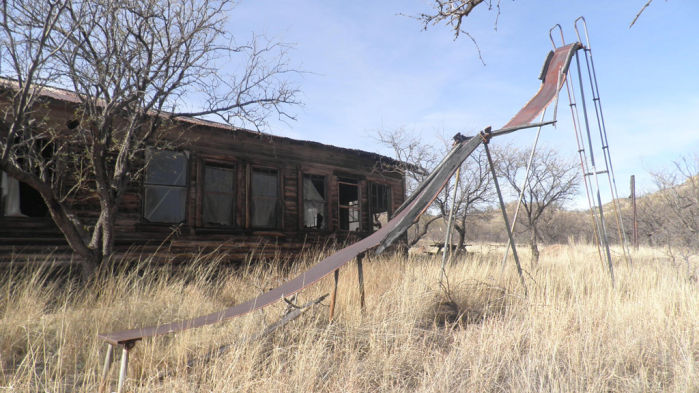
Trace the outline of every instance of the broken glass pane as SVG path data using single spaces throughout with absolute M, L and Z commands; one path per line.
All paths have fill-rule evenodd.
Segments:
M 354 185 L 339 183 L 339 201 L 340 205 L 348 205 L 352 202 L 358 202 L 359 196 L 358 186 Z
M 313 175 L 304 175 L 303 182 L 304 214 L 304 227 L 308 228 L 323 229 L 326 227 L 326 222 L 325 179 L 323 176 Z
M 338 183 L 339 215 L 340 230 L 358 231 L 360 227 L 359 188 L 357 184 L 348 184 L 341 182 Z

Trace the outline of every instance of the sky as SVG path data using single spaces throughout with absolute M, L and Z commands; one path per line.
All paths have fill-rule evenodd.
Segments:
M 620 196 L 628 196 L 629 175 L 635 174 L 639 194 L 655 190 L 650 172 L 671 168 L 672 161 L 699 151 L 699 127 L 695 119 L 699 112 L 699 26 L 695 19 L 699 12 L 699 1 L 655 0 L 631 29 L 629 25 L 646 0 L 599 1 L 595 0 L 501 0 L 500 14 L 481 5 L 465 20 L 463 27 L 477 40 L 484 62 L 470 38 L 463 36 L 455 40 L 452 28 L 441 24 L 425 30 L 414 16 L 431 10 L 432 0 L 344 1 L 296 0 L 242 0 L 231 12 L 227 26 L 239 41 L 257 35 L 292 45 L 287 57 L 292 67 L 304 72 L 288 76 L 300 89 L 303 105 L 292 108 L 296 121 L 271 120 L 267 133 L 387 154 L 392 153 L 376 141 L 376 130 L 404 129 L 428 143 L 439 144 L 440 135 L 449 138 L 458 131 L 469 136 L 488 126 L 501 127 L 538 91 L 540 69 L 551 46 L 548 29 L 559 23 L 568 42 L 576 40 L 573 24 L 578 15 L 586 17 L 611 155 Z M 558 126 L 543 129 L 540 145 L 557 150 L 564 158 L 577 159 L 577 149 L 566 95 L 561 95 L 558 111 Z M 530 149 L 536 130 L 527 130 L 496 139 L 493 143 Z

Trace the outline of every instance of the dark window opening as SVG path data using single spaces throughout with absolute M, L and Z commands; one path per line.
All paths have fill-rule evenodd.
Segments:
M 257 168 L 252 170 L 251 187 L 251 223 L 253 228 L 278 228 L 280 215 L 279 213 L 280 207 L 279 194 L 278 171 L 274 169 L 263 169 Z
M 303 175 L 303 198 L 304 220 L 304 227 L 321 230 L 326 228 L 327 223 L 326 216 L 326 204 L 325 177 L 318 175 Z
M 234 168 L 204 165 L 204 183 L 202 207 L 202 216 L 203 224 L 209 226 L 231 226 L 235 225 L 235 192 L 236 188 L 235 181 L 236 177 Z
M 360 215 L 359 192 L 358 182 L 354 179 L 338 178 L 338 191 L 339 213 L 339 230 L 360 231 Z
M 4 216 L 29 217 L 49 217 L 48 209 L 40 193 L 28 185 L 13 178 L 3 172 L 0 181 L 0 214 Z
M 371 183 L 369 193 L 370 209 L 372 217 L 372 225 L 374 230 L 378 229 L 388 221 L 388 216 L 390 213 L 390 186 L 385 185 L 383 184 Z
M 22 217 L 49 217 L 49 210 L 39 192 L 27 184 L 11 177 L 6 173 L 0 171 L 0 215 Z M 39 177 L 40 171 L 39 166 L 45 171 L 44 175 L 48 175 L 53 181 L 55 176 L 59 176 L 61 172 L 56 169 L 56 161 L 52 160 L 54 153 L 54 144 L 45 138 L 30 132 L 28 135 L 14 137 L 18 146 L 17 157 L 18 164 L 22 167 L 33 167 L 32 172 Z M 37 161 L 42 163 L 41 165 L 31 165 Z
M 185 219 L 187 157 L 184 153 L 171 151 L 148 151 L 147 156 L 147 165 L 144 183 L 145 198 L 143 212 L 144 218 L 150 222 L 171 223 L 179 223 Z

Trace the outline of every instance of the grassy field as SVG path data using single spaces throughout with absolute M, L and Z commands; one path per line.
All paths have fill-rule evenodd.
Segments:
M 525 297 L 512 262 L 501 275 L 501 249 L 486 246 L 472 247 L 473 254 L 459 258 L 448 268 L 449 296 L 439 284 L 441 258 L 387 257 L 365 259 L 366 311 L 360 312 L 355 263 L 341 270 L 335 321 L 329 324 L 327 301 L 286 326 L 256 341 L 251 338 L 282 315 L 287 305 L 281 303 L 239 319 L 197 330 L 142 341 L 133 349 L 126 390 L 142 392 L 369 392 L 377 391 L 468 392 L 699 392 L 699 288 L 693 268 L 668 262 L 659 251 L 644 249 L 634 254 L 633 267 L 621 260 L 616 264 L 617 288 L 612 290 L 607 272 L 591 246 L 551 246 L 543 250 L 539 268 L 527 272 L 529 296 Z M 172 274 L 148 268 L 105 274 L 87 286 L 48 279 L 40 270 L 5 274 L 0 281 L 0 392 L 96 392 L 106 345 L 97 339 L 97 333 L 167 322 L 218 310 L 255 296 L 319 260 L 320 254 L 285 271 L 260 263 L 235 272 L 216 269 L 212 256 L 194 260 L 191 269 Z M 297 303 L 304 303 L 331 291 L 332 278 L 327 278 L 298 296 Z M 117 362 L 112 369 L 112 390 L 116 389 Z M 455 302 L 458 313 L 445 304 L 446 300 Z

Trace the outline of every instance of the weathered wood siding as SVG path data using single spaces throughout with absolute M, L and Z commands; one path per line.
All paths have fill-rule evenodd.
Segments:
M 183 150 L 188 153 L 185 221 L 179 225 L 151 223 L 143 218 L 144 190 L 142 178 L 130 183 L 119 207 L 116 225 L 116 237 L 117 249 L 123 250 L 136 244 L 146 247 L 163 247 L 162 242 L 168 238 L 167 250 L 190 250 L 210 249 L 222 245 L 240 258 L 259 244 L 275 245 L 274 250 L 293 251 L 306 244 L 366 235 L 373 229 L 369 209 L 369 185 L 373 183 L 386 184 L 391 190 L 391 212 L 404 201 L 404 179 L 398 174 L 381 170 L 378 162 L 389 159 L 375 154 L 253 132 L 200 121 L 183 121 L 180 128 L 171 133 Z M 235 168 L 235 225 L 228 227 L 207 227 L 203 221 L 202 206 L 204 191 L 204 169 L 206 164 Z M 31 243 L 50 245 L 58 249 L 67 247 L 60 234 L 48 218 L 0 217 L 0 257 L 32 249 Z M 250 213 L 251 206 L 250 181 L 253 168 L 268 168 L 277 170 L 281 213 L 278 227 L 261 230 L 252 227 Z M 303 175 L 324 175 L 327 209 L 326 230 L 304 229 L 303 215 Z M 339 232 L 338 177 L 346 177 L 358 180 L 360 204 L 360 231 L 356 233 Z M 82 195 L 75 199 L 75 208 L 79 216 L 94 222 L 98 214 L 97 199 L 88 195 Z M 53 107 L 57 119 L 63 122 L 70 118 L 71 106 L 58 102 Z

